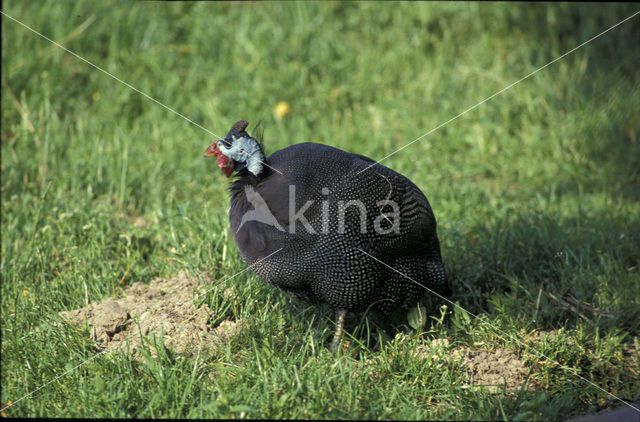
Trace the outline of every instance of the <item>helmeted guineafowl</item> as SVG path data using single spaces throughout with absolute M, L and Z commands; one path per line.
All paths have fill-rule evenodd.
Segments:
M 388 314 L 396 307 L 414 304 L 425 292 L 424 286 L 443 295 L 449 295 L 450 291 L 442 262 L 434 214 L 426 198 L 417 186 L 404 176 L 364 156 L 316 143 L 301 143 L 279 150 L 266 158 L 260 144 L 246 132 L 247 121 L 238 121 L 225 138 L 215 142 L 205 151 L 205 156 L 216 156 L 218 165 L 228 178 L 235 171 L 236 178 L 231 187 L 230 223 L 238 248 L 246 262 L 259 277 L 282 290 L 313 303 L 327 302 L 337 311 L 337 327 L 332 346 L 333 351 L 339 344 L 346 312 L 363 310 L 371 306 L 382 314 Z

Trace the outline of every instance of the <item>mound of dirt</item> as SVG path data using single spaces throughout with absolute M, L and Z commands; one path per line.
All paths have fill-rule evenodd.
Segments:
M 448 362 L 454 359 L 460 359 L 465 370 L 469 384 L 475 386 L 483 386 L 492 392 L 498 392 L 505 388 L 509 390 L 521 390 L 529 372 L 523 363 L 517 356 L 507 349 L 499 348 L 490 351 L 486 350 L 476 350 L 464 347 L 456 347 L 452 352 L 442 353 L 443 358 Z M 432 353 L 433 349 L 440 348 L 447 349 L 449 344 L 448 339 L 433 339 L 431 344 L 419 347 L 416 354 L 417 357 L 425 357 Z M 525 390 L 535 390 L 536 386 L 530 379 L 525 386 Z
M 109 298 L 99 303 L 94 302 L 80 309 L 59 313 L 63 318 L 73 324 L 84 326 L 85 322 L 89 324 L 92 340 L 97 342 L 102 349 L 115 350 L 127 342 L 134 348 L 140 344 L 142 336 L 154 334 L 158 337 L 162 334 L 165 346 L 173 348 L 178 354 L 190 349 L 196 353 L 198 349 L 213 350 L 233 336 L 238 334 L 245 324 L 241 321 L 225 320 L 216 327 L 210 326 L 211 310 L 205 303 L 198 307 L 194 304 L 195 292 L 199 284 L 198 279 L 182 272 L 171 278 L 153 280 L 149 285 L 137 282 L 124 291 L 124 296 L 119 298 Z
M 496 392 L 501 391 L 504 386 L 508 390 L 519 390 L 523 385 L 529 372 L 522 362 L 510 351 L 503 348 L 499 348 L 492 351 L 466 349 L 462 348 L 455 351 L 463 357 L 463 364 L 466 368 L 467 375 L 471 385 L 486 385 L 489 391 Z M 525 389 L 532 390 L 533 385 L 531 380 L 529 380 Z

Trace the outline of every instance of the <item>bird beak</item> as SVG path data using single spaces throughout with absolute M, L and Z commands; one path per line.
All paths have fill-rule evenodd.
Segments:
M 228 157 L 223 154 L 218 147 L 218 141 L 214 141 L 206 150 L 204 154 L 205 157 L 217 157 L 217 164 L 218 166 L 226 176 L 228 178 L 232 174 L 234 165 L 232 160 Z
M 218 141 L 214 141 L 206 150 L 204 154 L 205 157 L 213 157 L 221 155 L 221 152 L 218 147 L 217 142 Z

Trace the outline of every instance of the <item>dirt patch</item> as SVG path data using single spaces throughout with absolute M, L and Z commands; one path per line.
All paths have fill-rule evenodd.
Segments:
M 503 387 L 509 390 L 517 390 L 521 389 L 528 376 L 529 371 L 522 362 L 511 351 L 501 348 L 491 351 L 479 350 L 475 350 L 460 348 L 453 353 L 462 356 L 463 361 L 470 384 L 475 385 L 485 385 L 490 391 L 494 392 L 501 391 Z M 535 390 L 532 380 L 528 380 L 525 390 Z
M 434 354 L 448 363 L 455 359 L 459 359 L 465 372 L 470 385 L 487 387 L 489 391 L 500 392 L 504 386 L 508 390 L 520 390 L 526 380 L 525 390 L 540 390 L 539 386 L 532 378 L 527 379 L 530 370 L 512 351 L 500 347 L 488 350 L 479 348 L 461 347 L 450 347 L 448 339 L 433 339 L 430 344 L 419 346 L 415 352 L 417 358 L 424 358 Z M 640 341 L 634 337 L 633 342 L 625 344 L 616 351 L 613 361 L 607 361 L 602 365 L 621 365 L 627 373 L 633 376 L 637 375 L 640 356 Z M 570 346 L 574 345 L 574 340 L 557 330 L 551 331 L 535 331 L 523 337 L 528 345 L 535 348 L 541 341 L 556 342 L 561 335 L 563 343 Z M 599 357 L 591 349 L 589 356 L 593 366 L 599 363 Z M 479 342 L 478 347 L 483 345 Z
M 182 272 L 171 278 L 153 280 L 149 285 L 137 282 L 124 291 L 124 296 L 119 298 L 109 298 L 99 303 L 94 302 L 80 309 L 59 313 L 63 318 L 73 324 L 83 326 L 85 322 L 89 324 L 91 337 L 102 349 L 115 350 L 127 342 L 134 348 L 140 344 L 142 336 L 154 334 L 158 337 L 162 334 L 165 346 L 173 348 L 176 352 L 181 353 L 190 348 L 195 354 L 200 347 L 205 351 L 211 351 L 240 332 L 244 325 L 242 321 L 225 320 L 216 327 L 210 326 L 211 310 L 206 304 L 196 307 L 194 301 L 199 283 L 197 278 L 189 276 L 186 272 Z
M 485 386 L 490 392 L 498 392 L 505 388 L 509 390 L 520 390 L 526 381 L 525 390 L 531 391 L 536 389 L 536 385 L 530 378 L 527 382 L 529 371 L 522 361 L 512 352 L 507 349 L 499 348 L 492 350 L 479 350 L 463 347 L 457 347 L 450 351 L 448 339 L 433 339 L 431 344 L 419 347 L 416 352 L 416 356 L 424 358 L 435 352 L 446 361 L 460 360 L 466 374 L 469 385 L 476 386 Z

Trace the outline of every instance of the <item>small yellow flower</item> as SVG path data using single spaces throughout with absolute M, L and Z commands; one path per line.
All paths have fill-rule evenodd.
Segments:
M 13 404 L 11 400 L 9 400 L 6 404 L 5 408 L 4 409 L 8 408 L 9 407 Z M 7 417 L 7 413 L 5 411 L 1 411 L 3 412 L 0 412 L 0 415 L 3 417 Z
M 29 291 L 25 289 L 22 293 L 23 293 L 23 297 L 26 301 L 28 294 L 29 296 Z
M 100 92 L 97 91 L 93 93 L 92 97 L 94 101 L 99 101 L 101 97 Z
M 286 101 L 281 101 L 275 106 L 274 111 L 274 115 L 276 119 L 280 120 L 290 113 L 291 109 L 289 105 Z

